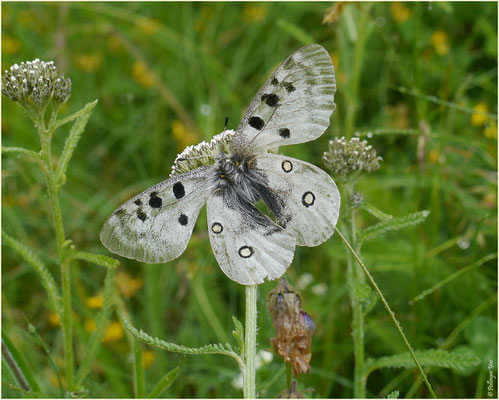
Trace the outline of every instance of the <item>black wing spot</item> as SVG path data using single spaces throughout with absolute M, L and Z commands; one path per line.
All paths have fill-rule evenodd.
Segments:
M 283 84 L 285 85 L 284 86 L 288 93 L 290 93 L 296 90 L 296 89 L 292 83 L 288 82 L 287 82 Z
M 289 138 L 290 136 L 290 130 L 287 128 L 283 128 L 279 129 L 279 135 L 284 138 Z
M 188 224 L 188 218 L 185 214 L 181 214 L 178 219 L 178 222 L 182 225 L 184 226 Z
M 302 197 L 302 203 L 305 207 L 309 207 L 313 205 L 315 201 L 315 196 L 312 192 L 308 191 L 304 193 Z
M 145 221 L 147 219 L 147 215 L 141 210 L 139 209 L 137 212 L 137 218 L 141 220 L 141 221 Z
M 285 63 L 283 66 L 284 71 L 285 70 L 289 70 L 292 69 L 295 65 L 296 64 L 294 59 L 291 56 Z
M 275 77 L 271 80 L 271 84 L 275 86 L 276 86 L 280 83 L 279 82 Z
M 251 257 L 254 253 L 253 249 L 249 246 L 242 246 L 239 250 L 238 252 L 241 258 L 247 258 Z
M 156 192 L 152 192 L 150 196 L 149 205 L 153 208 L 160 208 L 162 205 L 162 199 L 159 197 L 158 197 Z
M 266 104 L 272 107 L 276 107 L 278 105 L 279 97 L 275 94 L 264 94 L 261 98 L 262 102 L 266 101 Z
M 140 206 L 142 205 L 142 201 L 140 199 L 136 199 L 134 202 L 134 204 L 138 205 L 136 206 Z
M 182 183 L 180 182 L 178 182 L 174 184 L 172 190 L 173 188 L 173 193 L 175 197 L 175 198 L 179 199 L 185 196 L 185 189 Z
M 264 125 L 264 121 L 259 117 L 258 116 L 254 116 L 249 119 L 249 125 L 254 128 L 258 130 L 260 130 L 262 129 Z

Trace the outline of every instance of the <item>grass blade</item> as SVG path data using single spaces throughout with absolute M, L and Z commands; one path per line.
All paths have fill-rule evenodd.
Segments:
M 141 348 L 139 340 L 136 339 L 134 342 L 134 380 L 135 398 L 145 398 L 145 391 L 144 372 L 142 362 L 142 355 Z
M 178 375 L 179 367 L 177 366 L 176 368 L 170 371 L 159 381 L 148 395 L 147 398 L 158 398 L 164 390 L 165 390 L 171 386 L 177 377 Z
M 113 258 L 104 255 L 96 254 L 85 252 L 73 252 L 72 255 L 73 258 L 87 261 L 97 265 L 104 266 L 102 267 L 113 269 L 119 266 L 120 262 Z
M 41 390 L 35 378 L 32 370 L 21 354 L 13 344 L 3 329 L 2 332 L 2 356 L 6 361 L 12 370 L 13 373 L 22 388 L 31 392 L 41 393 Z

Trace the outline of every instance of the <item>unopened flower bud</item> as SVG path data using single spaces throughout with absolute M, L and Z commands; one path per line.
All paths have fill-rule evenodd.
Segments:
M 2 85 L 2 94 L 3 94 L 24 107 L 33 108 L 37 110 L 43 110 L 49 100 L 59 104 L 66 102 L 69 98 L 71 94 L 71 80 L 58 73 L 57 69 L 53 61 L 46 62 L 35 59 L 36 60 L 23 62 L 13 65 L 8 71 L 7 69 L 1 79 Z
M 326 167 L 332 171 L 333 175 L 337 175 L 342 176 L 350 174 L 354 172 L 360 172 L 364 171 L 369 173 L 379 168 L 382 158 L 377 155 L 376 150 L 368 145 L 366 140 L 361 141 L 355 137 L 347 141 L 344 136 L 330 141 L 329 144 L 329 150 L 323 154 L 323 161 Z
M 283 278 L 275 289 L 269 293 L 267 301 L 267 307 L 271 315 L 273 324 L 276 331 L 276 337 L 271 340 L 277 353 L 284 358 L 285 361 L 290 363 L 295 377 L 300 373 L 306 373 L 310 371 L 311 347 L 311 343 L 312 337 L 315 331 L 315 324 L 307 313 L 301 310 L 301 299 L 299 293 L 294 290 Z

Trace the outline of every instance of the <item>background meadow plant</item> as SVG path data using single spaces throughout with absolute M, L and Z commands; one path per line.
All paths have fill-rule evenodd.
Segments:
M 103 3 L 2 3 L 2 69 L 32 58 L 54 60 L 59 70 L 71 78 L 73 95 L 59 113 L 65 117 L 94 99 L 99 99 L 69 165 L 60 201 L 67 234 L 79 251 L 106 254 L 97 237 L 105 217 L 124 200 L 166 178 L 178 152 L 221 131 L 227 115 L 232 129 L 267 75 L 292 51 L 308 43 L 319 43 L 331 52 L 337 78 L 336 107 L 329 130 L 317 141 L 284 149 L 288 155 L 321 165 L 321 156 L 335 136 L 366 138 L 382 158 L 381 168 L 357 181 L 355 189 L 365 199 L 355 212 L 357 229 L 368 234 L 389 215 L 399 218 L 427 209 L 426 222 L 362 241 L 361 257 L 390 304 L 414 349 L 434 352 L 418 354 L 438 397 L 487 397 L 488 361 L 496 360 L 497 238 L 497 5 L 493 3 L 375 3 L 306 3 Z M 233 360 L 212 356 L 187 357 L 136 345 L 120 323 L 123 317 L 160 339 L 192 346 L 231 341 L 232 315 L 241 316 L 245 291 L 221 274 L 210 249 L 203 211 L 185 255 L 167 265 L 145 265 L 122 259 L 112 288 L 114 305 L 95 361 L 89 367 L 90 397 L 131 397 L 142 390 L 147 395 L 171 371 L 163 397 L 241 397 Z M 348 253 L 336 235 L 321 247 L 298 249 L 286 276 L 306 300 L 306 309 L 317 326 L 312 343 L 311 372 L 299 377 L 298 390 L 313 388 L 308 397 L 353 397 L 355 373 L 352 309 L 347 278 Z M 31 267 L 2 239 L 2 323 L 5 334 L 24 360 L 42 394 L 60 396 L 55 367 L 64 370 L 63 343 L 58 319 L 49 310 L 49 300 Z M 54 240 L 42 171 L 35 164 L 3 153 L 2 221 L 5 232 L 30 246 L 59 283 Z M 364 373 L 369 372 L 365 395 L 379 398 L 397 389 L 402 397 L 429 397 L 391 320 L 365 281 L 358 291 L 364 318 Z M 96 322 L 97 310 L 103 310 L 104 270 L 80 262 L 71 269 L 75 362 L 80 367 Z M 37 149 L 39 145 L 32 124 L 20 108 L 4 97 L 2 104 L 2 145 Z M 285 388 L 286 369 L 279 356 L 257 370 L 257 391 L 261 397 L 274 397 Z M 275 336 L 265 305 L 265 296 L 277 283 L 260 284 L 258 348 L 271 350 L 270 338 Z M 2 397 L 23 397 L 8 385 L 19 385 L 2 360 Z M 53 139 L 54 154 L 61 154 L 68 130 Z M 51 361 L 31 328 L 50 348 Z M 461 362 L 477 356 L 479 363 Z M 348 234 L 343 221 L 337 228 Z

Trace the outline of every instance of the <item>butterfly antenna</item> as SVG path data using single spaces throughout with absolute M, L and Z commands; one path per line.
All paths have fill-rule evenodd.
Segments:
M 227 130 L 229 118 L 228 116 L 226 117 L 225 118 L 225 123 L 224 130 Z

